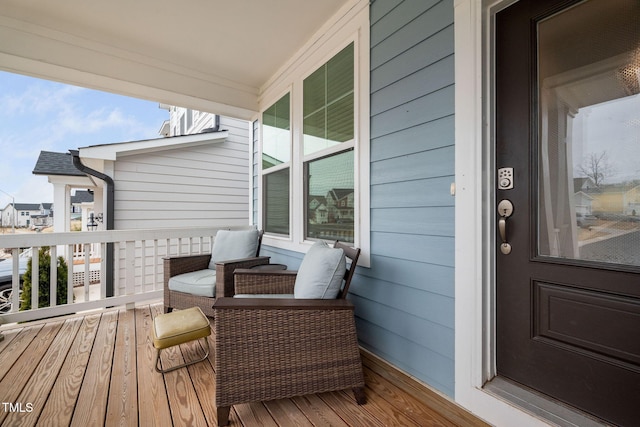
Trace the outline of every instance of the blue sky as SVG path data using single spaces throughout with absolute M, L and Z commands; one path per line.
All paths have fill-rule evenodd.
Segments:
M 0 190 L 15 196 L 16 203 L 53 202 L 53 186 L 49 184 L 46 177 L 33 175 L 32 171 L 36 163 L 40 151 L 66 152 L 70 149 L 92 145 L 158 138 L 162 123 L 170 117 L 168 111 L 160 109 L 157 102 L 146 101 L 0 71 Z M 11 198 L 0 191 L 0 209 L 11 203 Z

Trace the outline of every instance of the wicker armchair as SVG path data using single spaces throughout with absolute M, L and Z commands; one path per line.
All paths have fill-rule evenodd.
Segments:
M 206 316 L 213 317 L 214 312 L 212 307 L 216 298 L 224 296 L 233 296 L 234 292 L 233 273 L 237 268 L 250 268 L 257 265 L 268 264 L 270 257 L 262 257 L 258 256 L 261 244 L 262 234 L 260 231 L 256 257 L 224 261 L 216 263 L 216 284 L 215 297 L 201 296 L 169 289 L 169 279 L 177 275 L 207 269 L 211 260 L 211 254 L 207 254 L 191 256 L 180 256 L 163 258 L 164 276 L 164 312 L 168 313 L 174 309 L 183 309 L 198 306 Z
M 352 261 L 344 276 L 344 286 L 336 299 L 248 298 L 219 298 L 214 305 L 216 320 L 214 324 L 215 331 L 216 401 L 219 427 L 227 425 L 231 405 L 248 402 L 270 400 L 343 389 L 352 388 L 358 404 L 365 404 L 364 379 L 356 332 L 353 305 L 345 299 L 360 251 L 337 242 L 335 246 L 343 249 L 347 257 Z M 271 271 L 235 270 L 236 293 L 291 294 L 296 277 L 296 271 Z

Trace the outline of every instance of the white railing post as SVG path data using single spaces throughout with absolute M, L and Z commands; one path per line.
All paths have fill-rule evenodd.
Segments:
M 73 274 L 74 260 L 73 253 L 74 249 L 74 245 L 66 245 L 67 276 L 67 303 L 69 304 L 74 302 L 74 294 L 73 290 L 74 286 Z
M 135 241 L 127 241 L 125 245 L 125 295 L 130 295 L 135 293 Z
M 32 260 L 31 283 L 32 287 L 31 292 L 31 309 L 35 309 L 39 308 L 39 255 L 40 247 L 32 247 Z
M 57 305 L 57 246 L 50 246 L 50 257 L 51 261 L 50 266 L 50 307 Z
M 106 248 L 107 243 L 101 243 L 100 246 L 100 298 L 101 300 L 106 298 L 106 283 L 105 279 L 106 275 L 106 257 L 102 255 L 107 253 Z
M 84 302 L 90 301 L 90 272 L 91 250 L 92 244 L 85 244 L 83 249 L 84 257 L 84 262 L 83 266 L 84 272 L 84 278 L 83 282 L 84 292 Z
M 12 258 L 13 262 L 12 271 L 12 307 L 11 311 L 18 311 L 21 302 L 20 299 L 20 290 L 19 261 L 19 257 L 20 253 L 18 248 L 12 248 Z

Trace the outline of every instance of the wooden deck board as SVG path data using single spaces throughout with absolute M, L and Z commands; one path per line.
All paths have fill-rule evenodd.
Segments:
M 15 362 L 19 359 L 25 350 L 33 340 L 41 329 L 42 329 L 43 325 L 38 325 L 28 328 L 20 328 L 18 333 L 12 333 L 12 331 L 5 333 L 5 340 L 3 348 L 0 351 L 0 380 L 1 382 L 12 367 Z M 0 393 L 2 391 L 2 383 L 0 382 Z
M 30 404 L 30 410 L 25 412 L 0 412 L 0 424 L 4 423 L 13 426 L 34 426 L 54 384 L 59 375 L 60 371 L 82 322 L 82 318 L 68 319 L 53 340 L 47 352 L 37 366 L 32 375 L 34 381 L 28 381 L 18 397 L 15 401 L 21 403 L 25 402 Z
M 3 402 L 8 402 L 23 403 L 18 401 L 18 397 L 27 384 L 29 379 L 40 364 L 33 363 L 34 359 L 42 362 L 45 359 L 45 355 L 56 335 L 63 325 L 63 321 L 58 321 L 53 323 L 45 325 L 24 350 L 23 357 L 18 358 L 0 383 L 0 394 Z M 2 415 L 8 415 L 6 411 L 2 411 Z M 24 402 L 25 406 L 30 402 Z M 34 380 L 39 381 L 39 377 Z
M 166 425 L 166 420 L 171 420 L 171 413 L 163 376 L 158 374 L 155 370 L 154 365 L 156 351 L 153 346 L 151 335 L 152 316 L 150 307 L 143 307 L 135 310 L 136 314 L 136 334 L 137 356 L 138 392 L 138 403 L 139 425 L 144 426 L 161 426 Z
M 117 311 L 103 313 L 91 353 L 72 420 L 70 425 L 83 427 L 103 424 L 105 420 L 107 401 L 113 363 L 114 346 L 117 329 Z
M 106 425 L 136 426 L 138 422 L 137 387 L 136 344 L 136 334 L 135 311 L 122 309 L 118 312 L 118 327 L 114 352 L 112 377 L 107 406 Z
M 38 421 L 39 425 L 53 426 L 70 425 L 77 399 L 82 383 L 100 321 L 100 314 L 84 317 L 82 325 L 71 347 L 61 370 L 47 401 L 44 405 Z
M 100 425 L 137 426 L 217 426 L 215 402 L 214 341 L 212 336 L 208 338 L 212 350 L 208 360 L 162 375 L 154 370 L 155 352 L 150 336 L 153 317 L 163 312 L 161 303 L 137 307 L 133 310 L 115 309 L 24 325 L 4 325 L 2 329 L 5 339 L 0 345 L 0 394 L 2 401 L 31 406 L 29 411 L 0 411 L 0 425 L 22 426 Z M 364 354 L 367 404 L 358 407 L 351 390 L 347 390 L 264 402 L 255 402 L 233 406 L 230 415 L 230 426 L 395 426 L 482 426 L 486 425 L 453 405 L 448 407 L 445 397 L 424 392 L 400 373 L 378 371 L 383 362 Z M 202 340 L 163 350 L 161 360 L 164 367 L 199 357 L 204 349 Z

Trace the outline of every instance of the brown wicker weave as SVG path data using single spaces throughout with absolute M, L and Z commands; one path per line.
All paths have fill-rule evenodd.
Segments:
M 171 312 L 174 308 L 183 309 L 198 306 L 206 316 L 213 317 L 214 312 L 212 307 L 216 298 L 195 295 L 171 290 L 168 286 L 169 278 L 181 274 L 208 268 L 211 257 L 210 253 L 202 255 L 169 257 L 163 258 L 164 274 L 164 313 Z M 257 265 L 268 264 L 270 257 L 258 257 L 262 235 L 260 232 L 256 257 L 216 263 L 216 297 L 229 296 L 234 296 L 233 272 L 238 268 L 250 268 Z
M 344 247 L 347 254 L 352 260 L 351 267 L 345 275 L 345 288 L 339 298 L 334 300 L 273 299 L 262 298 L 219 298 L 214 305 L 216 320 L 214 324 L 215 331 L 216 401 L 219 426 L 227 425 L 231 405 L 248 402 L 269 400 L 343 389 L 352 388 L 358 404 L 365 404 L 364 379 L 356 333 L 353 304 L 345 299 L 360 250 L 349 248 L 337 243 L 338 247 Z M 263 272 L 236 270 L 236 293 L 247 293 L 251 290 L 261 293 L 293 293 L 294 271 L 269 271 Z

